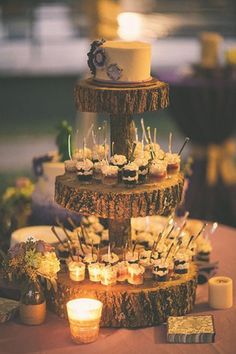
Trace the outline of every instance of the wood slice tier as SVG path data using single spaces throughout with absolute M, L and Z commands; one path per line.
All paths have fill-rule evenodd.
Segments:
M 94 215 L 101 218 L 120 219 L 128 219 L 132 217 L 142 217 L 150 215 L 167 215 L 177 206 L 180 201 L 183 188 L 184 176 L 180 173 L 161 182 L 153 184 L 144 184 L 129 188 L 125 187 L 122 183 L 113 187 L 102 184 L 93 183 L 91 184 L 81 184 L 78 180 L 76 174 L 66 174 L 56 178 L 55 200 L 58 204 L 67 209 L 85 215 Z
M 156 80 L 158 79 L 154 79 L 148 85 L 144 83 L 142 87 L 137 87 L 134 85 L 130 84 L 130 87 L 107 87 L 105 83 L 104 86 L 99 85 L 91 79 L 87 79 L 79 82 L 77 84 L 74 91 L 77 110 L 85 112 L 96 112 L 111 113 L 115 115 L 123 114 L 128 115 L 139 113 L 154 111 L 165 108 L 169 105 L 169 87 L 167 83 Z
M 101 324 L 102 327 L 122 327 L 131 328 L 152 326 L 161 324 L 167 320 L 168 316 L 182 316 L 192 311 L 195 300 L 197 281 L 197 274 L 195 265 L 191 264 L 188 275 L 179 275 L 166 282 L 157 282 L 151 279 L 146 279 L 143 285 L 135 286 L 127 284 L 119 284 L 112 286 L 105 286 L 101 284 L 93 283 L 87 280 L 81 283 L 77 283 L 70 280 L 68 273 L 60 273 L 58 277 L 58 288 L 57 293 L 49 295 L 50 306 L 52 310 L 62 318 L 66 317 L 66 304 L 69 300 L 82 297 L 94 298 L 100 300 L 103 304 L 103 308 Z

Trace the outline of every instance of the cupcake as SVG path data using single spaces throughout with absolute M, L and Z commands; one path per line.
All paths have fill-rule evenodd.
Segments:
M 167 175 L 167 165 L 165 161 L 159 160 L 153 160 L 150 165 L 149 168 L 149 181 L 154 183 L 165 179 Z
M 175 153 L 166 153 L 164 161 L 167 163 L 167 169 L 168 175 L 172 175 L 178 173 L 180 170 L 180 155 L 179 155 Z
M 76 171 L 76 161 L 74 160 L 65 160 L 64 163 L 65 167 L 65 171 L 69 173 L 77 172 Z
M 184 274 L 188 273 L 189 265 L 189 255 L 187 254 L 179 253 L 175 256 L 174 263 L 174 272 L 177 274 Z
M 119 170 L 117 166 L 108 165 L 104 165 L 102 168 L 102 178 L 103 184 L 113 186 L 117 184 L 118 182 L 118 172 Z
M 148 161 L 146 158 L 136 158 L 134 161 L 134 162 L 138 167 L 139 168 L 138 173 L 138 180 L 140 183 L 144 183 L 146 181 L 148 173 L 149 162 Z
M 102 167 L 107 165 L 107 161 L 105 160 L 100 160 L 102 161 L 95 162 L 94 165 L 94 171 L 93 178 L 97 181 L 101 181 L 102 179 Z
M 153 264 L 152 272 L 154 280 L 161 281 L 159 282 L 166 281 L 167 281 L 168 277 L 169 269 L 168 263 L 163 259 L 158 259 L 160 260 L 156 260 Z
M 87 182 L 91 182 L 93 174 L 93 164 L 91 160 L 87 159 L 80 161 L 76 163 L 77 173 L 77 174 L 79 181 L 89 183 Z
M 136 185 L 138 182 L 139 174 L 138 176 L 139 168 L 134 162 L 131 162 L 124 166 L 123 171 L 122 179 L 125 184 L 128 185 L 133 186 L 131 185 Z
M 143 284 L 145 268 L 142 266 L 138 264 L 129 264 L 128 269 L 128 283 L 134 285 L 139 285 Z

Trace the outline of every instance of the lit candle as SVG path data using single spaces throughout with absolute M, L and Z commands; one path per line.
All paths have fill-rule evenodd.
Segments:
M 215 309 L 226 309 L 232 307 L 233 303 L 233 283 L 231 278 L 222 276 L 218 276 L 216 277 L 212 277 L 208 282 L 208 300 L 210 307 L 214 308 Z
M 102 268 L 105 266 L 99 263 L 93 263 L 88 265 L 89 277 L 90 281 L 96 282 L 100 282 L 101 280 L 101 276 Z
M 99 325 L 101 317 L 102 309 L 102 304 L 99 300 L 82 298 L 78 299 L 72 300 L 67 303 L 67 309 L 68 317 L 70 325 L 70 329 L 72 338 L 76 343 L 89 343 L 94 341 L 97 339 L 99 332 Z
M 135 285 L 138 285 L 143 284 L 143 277 L 145 270 L 146 269 L 142 266 L 138 264 L 130 264 L 128 267 L 128 283 Z
M 68 264 L 70 279 L 74 281 L 83 281 L 85 278 L 85 264 L 81 262 L 72 261 Z
M 104 266 L 101 271 L 101 283 L 104 285 L 115 285 L 117 281 L 117 267 L 108 265 L 106 266 Z

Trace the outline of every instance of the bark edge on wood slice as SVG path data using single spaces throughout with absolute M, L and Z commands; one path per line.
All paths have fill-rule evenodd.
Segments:
M 146 184 L 138 185 L 132 188 L 128 188 L 121 184 L 113 187 L 95 183 L 87 184 L 88 185 L 79 183 L 76 174 L 65 174 L 56 178 L 55 189 L 55 201 L 61 206 L 69 210 L 85 215 L 94 215 L 101 218 L 120 219 L 128 219 L 132 217 L 159 215 L 167 215 L 177 207 L 181 199 L 184 181 L 184 176 L 180 173 L 169 178 L 162 182 L 154 184 Z
M 49 304 L 50 308 L 61 318 L 67 317 L 66 310 L 66 304 L 69 300 L 82 297 L 94 298 L 100 300 L 103 304 L 103 309 L 101 323 L 101 327 L 119 327 L 132 328 L 145 327 L 162 324 L 167 320 L 168 316 L 182 316 L 192 311 L 195 302 L 197 282 L 197 273 L 195 264 L 191 264 L 188 275 L 176 276 L 176 279 L 167 282 L 159 283 L 149 279 L 145 280 L 143 285 L 136 286 L 125 284 L 118 284 L 114 286 L 104 286 L 100 284 L 90 282 L 87 280 L 81 283 L 77 283 L 70 280 L 68 273 L 59 273 L 57 282 L 58 288 L 56 293 L 52 292 L 48 294 Z
M 151 85 L 144 84 L 140 87 L 136 87 L 130 83 L 129 87 L 107 87 L 104 83 L 104 86 L 98 85 L 91 79 L 82 80 L 77 83 L 74 90 L 75 101 L 77 110 L 84 112 L 99 112 L 117 114 L 125 114 L 127 115 L 153 111 L 166 108 L 169 104 L 169 87 L 167 83 L 159 81 L 154 78 Z

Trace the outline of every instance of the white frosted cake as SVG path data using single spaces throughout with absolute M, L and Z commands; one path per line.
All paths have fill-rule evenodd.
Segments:
M 88 54 L 88 64 L 92 74 L 93 74 L 95 80 L 103 82 L 120 83 L 139 83 L 151 80 L 150 72 L 151 64 L 151 46 L 147 43 L 136 41 L 131 42 L 123 41 L 106 41 L 102 40 L 100 41 L 95 41 L 91 44 L 91 48 Z

